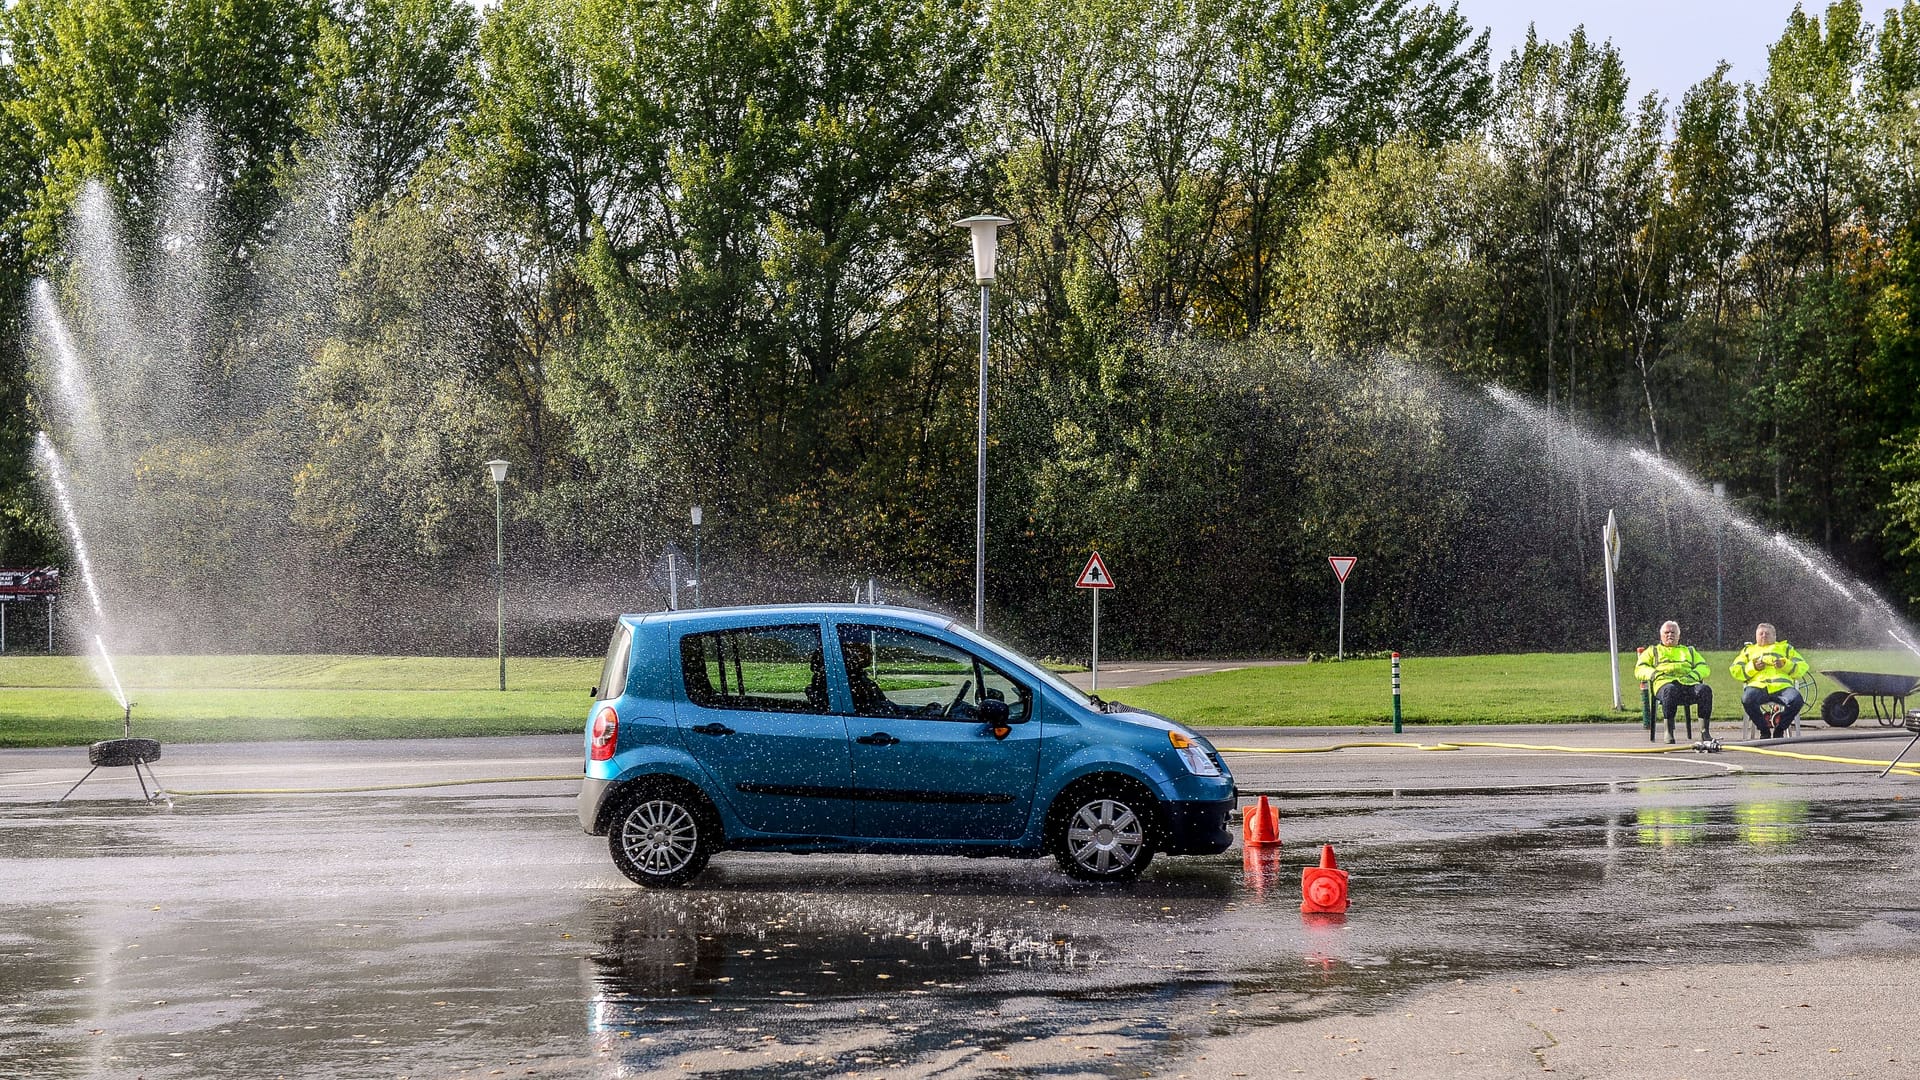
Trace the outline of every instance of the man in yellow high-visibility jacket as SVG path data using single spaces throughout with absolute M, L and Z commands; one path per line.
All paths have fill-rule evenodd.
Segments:
M 1659 643 L 1640 650 L 1634 676 L 1642 682 L 1650 684 L 1655 698 L 1662 707 L 1664 718 L 1670 726 L 1680 705 L 1693 704 L 1703 724 L 1711 720 L 1712 690 L 1706 681 L 1711 670 L 1704 658 L 1694 647 L 1680 644 L 1680 626 L 1670 619 L 1661 626 Z
M 1755 638 L 1736 657 L 1730 670 L 1734 678 L 1745 684 L 1742 701 L 1745 712 L 1762 738 L 1783 738 L 1806 702 L 1794 685 L 1808 673 L 1807 661 L 1787 642 L 1777 640 L 1775 627 L 1767 622 L 1756 625 Z M 1782 706 L 1777 725 L 1770 728 L 1760 706 L 1774 701 Z

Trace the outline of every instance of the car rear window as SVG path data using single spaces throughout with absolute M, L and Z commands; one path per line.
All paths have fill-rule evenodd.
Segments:
M 602 700 L 620 697 L 625 691 L 627 673 L 629 669 L 629 653 L 632 637 L 631 627 L 620 621 L 614 630 L 595 695 Z
M 820 628 L 816 625 L 788 625 L 736 629 L 688 635 L 681 640 L 682 667 L 688 701 L 706 708 L 755 711 L 828 712 L 828 703 Z

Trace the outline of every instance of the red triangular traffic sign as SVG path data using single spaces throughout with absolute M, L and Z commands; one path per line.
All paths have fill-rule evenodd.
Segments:
M 1109 589 L 1114 588 L 1114 583 L 1099 553 L 1094 551 L 1075 584 L 1080 588 Z
M 1357 557 L 1329 556 L 1328 560 L 1332 566 L 1337 578 L 1340 583 L 1344 583 L 1357 561 Z

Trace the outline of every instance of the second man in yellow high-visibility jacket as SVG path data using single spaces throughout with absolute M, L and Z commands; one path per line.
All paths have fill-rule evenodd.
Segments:
M 1746 686 L 1742 700 L 1744 710 L 1762 738 L 1782 738 L 1806 703 L 1795 686 L 1809 672 L 1806 660 L 1787 642 L 1777 640 L 1775 626 L 1763 622 L 1755 628 L 1755 639 L 1736 656 L 1731 668 L 1732 676 Z M 1777 725 L 1770 727 L 1761 706 L 1774 701 L 1782 706 Z
M 1661 626 L 1659 643 L 1640 650 L 1635 676 L 1639 680 L 1651 685 L 1655 698 L 1662 707 L 1664 718 L 1670 725 L 1680 705 L 1693 704 L 1703 722 L 1710 721 L 1712 706 L 1712 690 L 1706 681 L 1710 673 L 1710 666 L 1695 648 L 1680 643 L 1680 628 L 1676 621 L 1667 621 Z

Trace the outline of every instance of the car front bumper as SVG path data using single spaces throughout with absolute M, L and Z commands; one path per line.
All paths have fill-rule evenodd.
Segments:
M 1234 841 L 1234 834 L 1227 824 L 1230 812 L 1236 807 L 1237 797 L 1231 794 L 1224 799 L 1207 801 L 1174 801 L 1164 804 L 1167 835 L 1164 851 L 1172 855 L 1215 854 L 1229 849 Z

